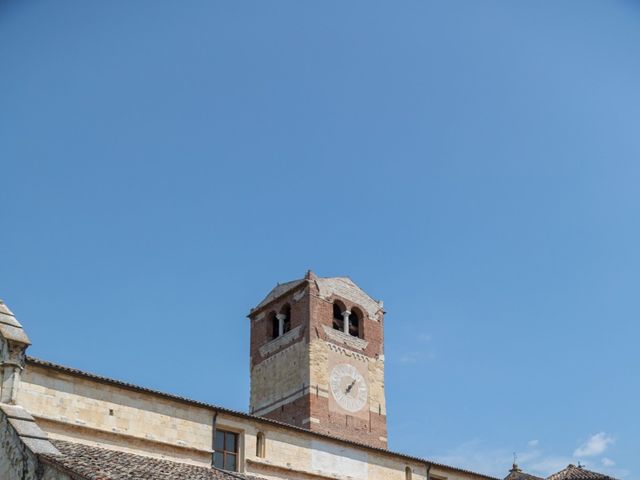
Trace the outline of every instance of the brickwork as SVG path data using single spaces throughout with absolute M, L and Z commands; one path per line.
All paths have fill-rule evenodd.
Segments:
M 251 322 L 250 335 L 250 362 L 251 368 L 259 364 L 267 358 L 260 353 L 260 348 L 271 341 L 271 333 L 272 327 L 271 323 L 272 316 L 280 312 L 287 305 L 290 307 L 291 329 L 298 327 L 304 327 L 308 325 L 307 321 L 309 314 L 309 299 L 305 293 L 305 284 L 300 288 L 295 289 L 283 297 L 270 304 L 266 307 L 256 312 L 252 312 L 249 317 Z
M 279 421 L 304 428 L 308 428 L 311 416 L 311 406 L 309 400 L 310 393 L 306 393 L 292 401 L 282 405 L 282 406 L 265 414 L 264 417 Z
M 290 292 L 287 296 L 274 302 L 265 309 L 250 316 L 251 327 L 250 364 L 251 378 L 250 411 L 261 415 L 271 410 L 273 419 L 281 403 L 292 401 L 301 390 L 310 385 L 308 362 L 309 358 L 306 344 L 308 325 L 308 295 L 303 295 L 305 286 Z M 296 333 L 291 339 L 272 339 L 272 320 L 276 314 L 282 311 L 287 305 L 290 310 L 290 332 L 284 336 Z M 282 420 L 291 416 L 287 413 L 282 413 Z

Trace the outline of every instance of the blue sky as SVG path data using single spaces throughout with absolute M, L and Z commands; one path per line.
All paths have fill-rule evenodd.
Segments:
M 391 448 L 503 476 L 515 451 L 523 468 L 542 475 L 576 462 L 628 479 L 640 474 L 638 342 L 640 246 L 640 5 L 633 1 L 322 1 L 59 2 L 4 0 L 0 5 L 0 215 L 2 221 L 0 295 L 12 307 L 32 338 L 31 355 L 244 411 L 248 404 L 248 311 L 276 282 L 299 278 L 309 267 L 322 276 L 349 275 L 372 295 L 385 301 L 388 416 Z

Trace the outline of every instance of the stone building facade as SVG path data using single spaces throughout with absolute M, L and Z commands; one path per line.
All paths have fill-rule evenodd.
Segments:
M 384 313 L 382 303 L 372 299 L 347 278 L 319 278 L 309 272 L 303 279 L 276 286 L 249 314 L 251 333 L 250 357 L 251 373 L 250 413 L 240 412 L 118 381 L 26 356 L 30 340 L 9 308 L 0 301 L 0 480 L 214 480 L 218 479 L 369 480 L 494 480 L 491 476 L 391 451 L 387 449 L 383 343 Z

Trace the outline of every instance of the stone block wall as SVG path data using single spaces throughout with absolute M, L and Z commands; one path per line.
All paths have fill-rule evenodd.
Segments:
M 210 463 L 213 412 L 209 409 L 186 404 L 144 392 L 129 389 L 69 374 L 29 363 L 23 375 L 22 387 L 18 396 L 19 403 L 32 413 L 40 425 L 55 438 L 74 441 L 98 441 L 107 444 L 130 447 L 132 452 L 138 451 L 164 458 L 206 465 Z
M 251 369 L 251 398 L 250 403 L 252 412 L 259 415 L 276 412 L 285 404 L 294 401 L 301 396 L 304 389 L 310 385 L 309 372 L 309 359 L 307 345 L 301 333 L 299 338 L 292 344 L 268 357 Z M 281 417 L 281 421 L 287 421 L 288 415 Z

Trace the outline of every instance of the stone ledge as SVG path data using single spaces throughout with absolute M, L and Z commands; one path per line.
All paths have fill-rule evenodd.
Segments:
M 355 349 L 361 350 L 365 350 L 369 343 L 363 339 L 350 335 L 323 324 L 323 328 L 328 338 L 335 342 L 337 342 Z
M 14 405 L 4 404 L 0 404 L 0 410 L 10 419 L 15 419 L 35 421 L 33 417 L 27 410 L 20 406 Z
M 32 420 L 23 420 L 19 419 L 9 418 L 9 422 L 16 431 L 20 437 L 28 437 L 30 438 L 47 440 L 48 438 L 45 432 L 43 432 L 37 424 Z
M 302 329 L 301 325 L 292 329 L 286 333 L 279 337 L 273 340 L 259 348 L 260 354 L 264 357 L 271 354 L 289 344 L 292 343 L 299 338 Z

